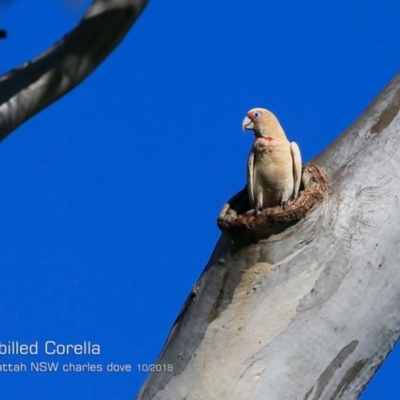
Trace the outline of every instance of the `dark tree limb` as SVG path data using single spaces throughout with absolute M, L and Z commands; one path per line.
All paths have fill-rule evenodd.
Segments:
M 0 141 L 4 138 L 21 124 L 74 88 L 94 70 L 112 51 L 121 41 L 147 5 L 148 0 L 95 0 L 89 8 L 78 25 L 63 38 L 44 53 L 35 59 L 22 65 L 0 77 Z

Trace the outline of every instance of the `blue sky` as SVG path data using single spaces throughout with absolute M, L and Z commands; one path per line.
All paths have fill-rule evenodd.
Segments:
M 241 122 L 248 109 L 258 106 L 269 108 L 278 116 L 289 138 L 299 143 L 305 162 L 319 153 L 351 124 L 398 71 L 400 60 L 398 48 L 400 3 L 396 1 L 288 1 L 276 2 L 233 0 L 229 2 L 152 1 L 125 40 L 92 76 L 71 93 L 23 125 L 0 145 L 0 245 L 1 275 L 0 284 L 1 342 L 42 343 L 49 341 L 65 344 L 88 342 L 101 344 L 101 356 L 9 356 L 6 362 L 51 362 L 132 365 L 132 372 L 106 373 L 0 373 L 0 388 L 4 399 L 132 399 L 147 376 L 135 366 L 154 362 L 183 303 L 212 252 L 219 235 L 215 220 L 224 202 L 245 185 L 245 162 L 253 137 L 241 131 Z M 0 43 L 0 72 L 4 72 L 44 51 L 77 23 L 88 1 L 71 10 L 60 2 L 14 0 L 1 3 L 0 27 L 7 29 L 10 37 Z M 362 396 L 362 400 L 397 399 L 400 395 L 400 349 L 395 349 Z

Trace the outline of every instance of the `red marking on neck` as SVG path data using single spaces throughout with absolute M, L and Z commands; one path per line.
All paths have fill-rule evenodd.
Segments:
M 256 141 L 260 139 L 264 139 L 269 142 L 272 142 L 273 140 L 273 138 L 271 137 L 265 137 L 259 136 L 261 137 L 256 137 L 255 141 L 256 139 Z

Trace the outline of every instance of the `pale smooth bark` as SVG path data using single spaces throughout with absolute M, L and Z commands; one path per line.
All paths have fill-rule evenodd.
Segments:
M 0 77 L 0 141 L 4 138 L 21 124 L 75 87 L 93 71 L 111 52 L 120 42 L 144 9 L 149 0 L 95 0 L 88 9 L 78 25 L 64 37 L 45 52 L 35 59 L 23 64 L 6 74 Z
M 351 126 L 328 148 L 311 162 L 326 169 L 332 191 L 313 211 L 294 225 L 275 235 L 266 234 L 263 240 L 243 245 L 238 237 L 232 239 L 226 234 L 222 235 L 205 269 L 177 319 L 157 363 L 164 372 L 151 373 L 136 398 L 143 400 L 279 400 L 356 399 L 399 338 L 400 332 L 400 264 L 397 252 L 400 244 L 400 74 L 387 87 L 357 121 Z

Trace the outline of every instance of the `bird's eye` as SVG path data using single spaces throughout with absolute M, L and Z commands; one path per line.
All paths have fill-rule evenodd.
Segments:
M 261 113 L 260 112 L 256 112 L 254 113 L 254 117 L 256 120 L 260 120 L 261 118 Z

